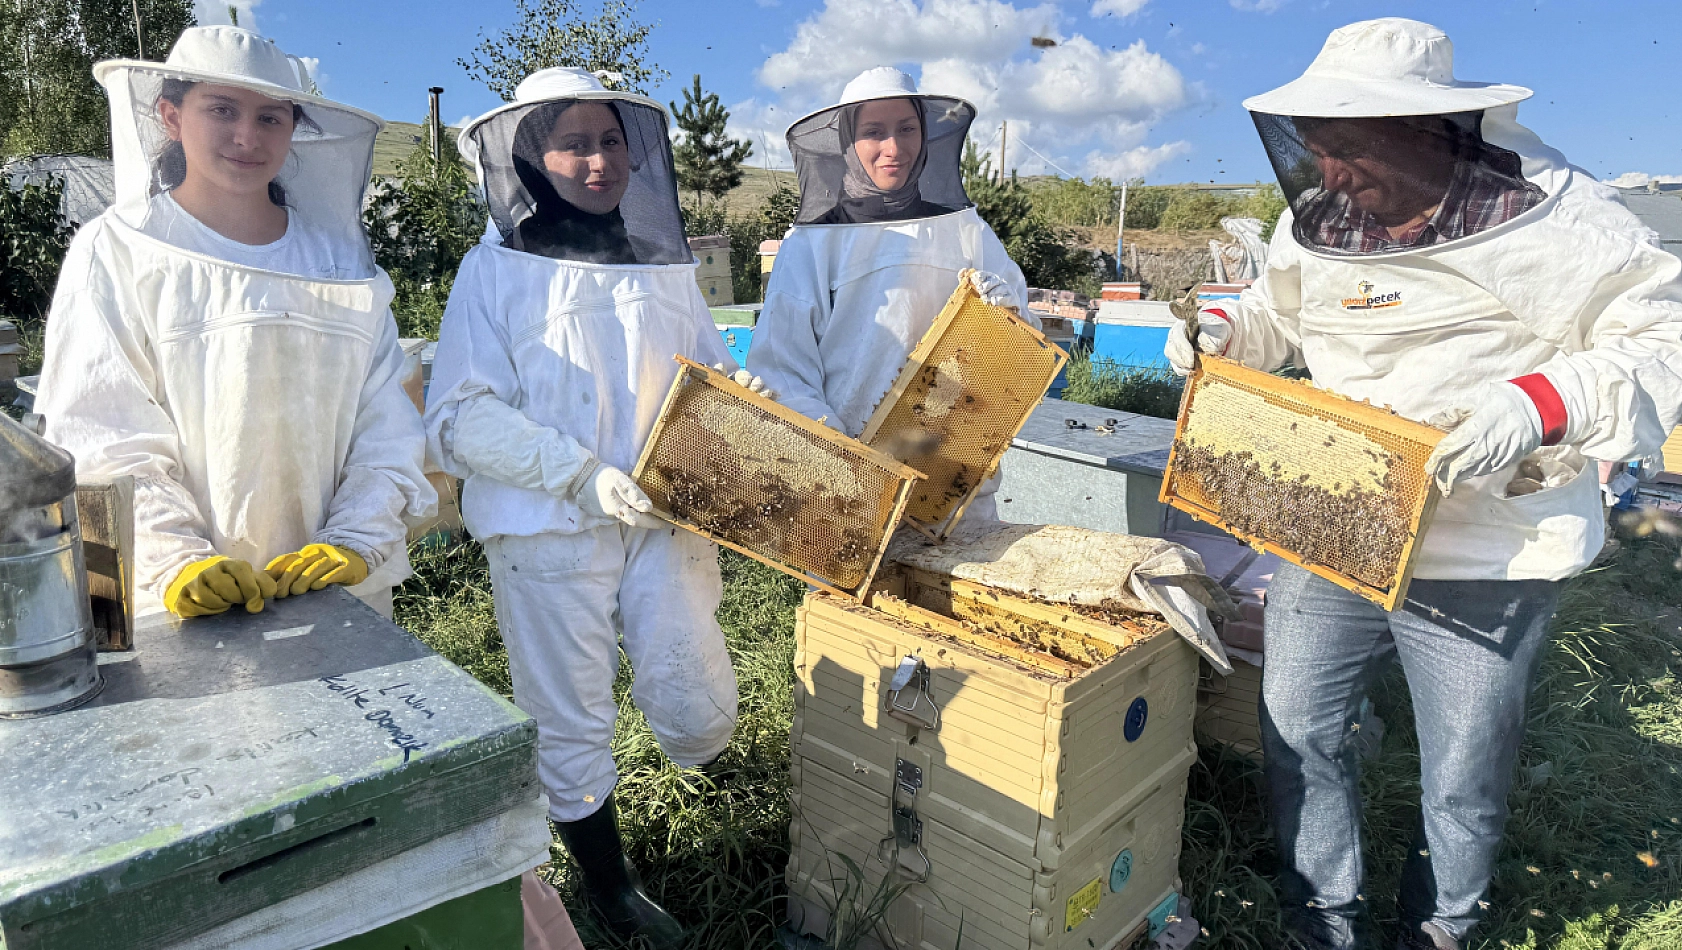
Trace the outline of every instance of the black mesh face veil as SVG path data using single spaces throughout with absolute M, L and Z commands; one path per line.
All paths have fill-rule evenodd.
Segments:
M 1288 117 L 1257 112 L 1252 114 L 1282 190 L 1293 212 L 1293 234 L 1305 248 L 1336 255 L 1361 256 L 1443 245 L 1479 234 L 1521 215 L 1542 202 L 1547 194 L 1523 177 L 1519 155 L 1487 143 L 1481 135 L 1481 111 L 1419 116 L 1345 118 Z
M 646 104 L 605 96 L 542 100 L 498 112 L 469 132 L 491 218 L 505 246 L 543 256 L 589 263 L 658 265 L 691 263 L 693 258 L 685 237 L 678 201 L 671 149 L 664 112 Z M 622 132 L 626 183 L 617 207 L 593 209 L 565 200 L 560 176 L 545 169 L 545 156 L 558 123 L 573 110 L 587 104 L 604 109 Z
M 861 220 L 905 220 L 955 212 L 971 205 L 963 188 L 960 164 L 966 135 L 975 115 L 974 107 L 962 100 L 943 96 L 905 95 L 917 106 L 924 133 L 913 200 L 893 203 L 898 210 L 882 216 L 879 212 L 849 211 L 843 202 L 860 200 L 856 186 L 849 190 L 848 178 L 853 120 L 863 103 L 850 103 L 837 106 L 798 121 L 786 135 L 798 173 L 802 201 L 795 224 L 849 223 Z M 863 204 L 883 207 L 880 200 L 866 200 Z

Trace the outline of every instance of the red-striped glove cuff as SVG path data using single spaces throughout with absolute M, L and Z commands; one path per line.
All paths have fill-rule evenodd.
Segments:
M 1536 407 L 1542 422 L 1544 446 L 1557 445 L 1565 436 L 1568 420 L 1565 404 L 1551 381 L 1543 374 L 1535 373 L 1510 380 L 1524 392 Z

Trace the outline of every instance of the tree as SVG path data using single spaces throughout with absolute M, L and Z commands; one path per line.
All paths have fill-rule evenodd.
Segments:
M 729 137 L 726 130 L 729 115 L 716 93 L 703 93 L 700 76 L 695 74 L 692 88 L 684 90 L 684 106 L 680 111 L 674 101 L 670 106 L 682 138 L 673 148 L 678 184 L 695 192 L 698 204 L 706 194 L 718 199 L 740 184 L 744 176 L 743 163 L 752 153 L 751 143 Z
M 147 59 L 162 60 L 181 31 L 195 23 L 191 0 L 119 0 L 0 0 L 0 146 L 6 154 L 65 153 L 109 156 L 109 109 L 103 90 L 92 80 L 92 64 L 109 58 L 137 58 L 140 50 L 135 31 L 135 10 L 137 6 Z
M 427 133 L 399 166 L 397 177 L 375 183 L 363 217 L 377 264 L 390 275 L 397 295 L 392 306 L 403 335 L 435 338 L 453 279 L 465 254 L 477 243 L 485 229 L 486 211 L 476 198 L 475 180 L 448 135 L 440 141 L 440 162 L 433 163 L 430 139 L 430 124 L 422 124 Z
M 993 229 L 1011 258 L 1022 270 L 1029 286 L 1054 289 L 1067 289 L 1095 296 L 1102 283 L 1102 258 L 1079 245 L 1073 236 L 1052 226 L 1035 210 L 1029 190 L 1013 174 L 1008 178 L 995 181 L 990 158 L 981 155 L 972 142 L 968 142 L 961 163 L 965 189 L 981 218 Z
M 647 38 L 653 27 L 634 20 L 635 0 L 602 0 L 598 14 L 589 19 L 573 0 L 516 0 L 517 25 L 492 39 L 480 32 L 480 42 L 468 59 L 458 59 L 458 65 L 506 101 L 513 101 L 515 89 L 522 80 L 537 70 L 558 66 L 572 66 L 610 73 L 604 86 L 645 94 L 649 85 L 667 78 L 670 74 L 648 62 Z

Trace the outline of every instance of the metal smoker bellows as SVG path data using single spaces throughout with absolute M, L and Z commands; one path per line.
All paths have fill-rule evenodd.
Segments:
M 959 285 L 909 358 L 896 381 L 865 426 L 859 440 L 898 457 L 927 476 L 913 492 L 905 516 L 946 536 L 982 487 L 1067 360 L 1067 354 L 1013 312 L 981 302 L 966 270 L 960 274 Z
M 100 686 L 86 575 L 76 511 L 74 459 L 0 414 L 0 719 L 43 714 L 75 706 L 91 697 Z
M 695 532 L 833 592 L 862 596 L 920 473 L 883 454 L 754 393 L 702 365 L 679 357 L 680 371 L 632 476 L 664 515 Z
M 1203 355 L 1189 378 L 1160 499 L 1392 610 L 1405 598 L 1421 528 L 1436 506 L 1438 492 L 1424 465 L 1443 433 L 1366 403 L 1356 402 L 1305 383 L 1272 376 L 1217 357 Z

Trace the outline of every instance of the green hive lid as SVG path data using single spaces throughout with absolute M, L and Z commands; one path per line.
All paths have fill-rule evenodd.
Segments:
M 74 458 L 69 454 L 0 413 L 0 513 L 12 510 L 34 508 L 55 503 L 74 493 L 76 485 Z

